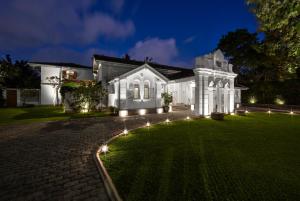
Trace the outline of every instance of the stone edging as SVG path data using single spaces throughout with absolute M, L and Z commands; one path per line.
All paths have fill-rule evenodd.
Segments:
M 115 186 L 102 161 L 100 157 L 101 151 L 101 147 L 103 146 L 100 146 L 95 153 L 93 158 L 94 158 L 96 165 L 104 184 L 106 189 L 107 193 L 108 196 L 111 201 L 123 201 L 118 192 Z M 114 136 L 105 142 L 105 144 L 108 144 L 113 140 L 123 135 L 123 132 L 120 133 Z M 138 126 L 138 127 L 128 130 L 128 132 L 132 131 L 137 129 L 147 127 L 145 126 Z M 163 122 L 165 121 L 163 121 L 153 124 L 152 125 L 158 124 Z
M 96 151 L 94 154 L 93 158 L 94 158 L 96 165 L 104 184 L 106 189 L 107 193 L 108 196 L 111 201 L 123 201 L 118 192 L 115 186 L 102 161 L 100 157 L 101 151 L 101 147 L 103 146 L 100 146 Z M 120 133 L 114 136 L 105 142 L 105 144 L 108 144 L 113 140 L 123 135 L 123 132 Z M 147 126 L 145 125 L 141 126 L 139 126 L 135 128 L 127 130 L 129 131 L 127 132 L 141 128 L 145 128 Z M 160 121 L 150 125 L 154 125 L 159 124 L 164 122 L 165 121 Z M 177 119 L 174 121 L 183 120 L 181 119 Z
M 122 201 L 122 199 L 119 194 L 114 184 L 103 163 L 100 157 L 101 151 L 101 145 L 94 154 L 94 158 L 96 165 L 101 177 L 103 182 L 108 196 L 111 201 Z M 107 144 L 118 137 L 122 135 L 122 133 L 121 133 L 117 135 L 105 142 Z

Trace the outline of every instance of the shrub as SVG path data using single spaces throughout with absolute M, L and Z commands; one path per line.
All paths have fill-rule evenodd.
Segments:
M 80 83 L 74 82 L 68 82 L 64 84 L 61 88 L 60 92 L 63 98 L 63 100 L 65 107 L 66 108 L 70 109 L 75 112 L 81 111 L 82 112 L 88 112 L 92 111 L 101 110 L 102 102 L 104 98 L 106 95 L 106 91 L 102 88 L 101 84 L 97 84 L 93 81 L 81 81 Z M 100 105 L 100 107 L 96 106 Z
M 220 121 L 224 120 L 224 116 L 225 114 L 224 113 L 214 112 L 212 113 L 211 114 L 211 118 L 215 120 L 222 120 Z

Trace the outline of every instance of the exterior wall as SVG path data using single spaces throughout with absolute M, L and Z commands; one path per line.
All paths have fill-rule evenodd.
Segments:
M 62 71 L 65 70 L 73 70 L 77 72 L 77 80 L 92 80 L 93 78 L 92 69 L 88 68 L 80 68 L 62 67 L 46 65 L 41 65 L 41 103 L 42 105 L 46 105 L 55 104 L 56 96 L 56 86 L 58 85 L 52 84 L 47 79 L 47 77 L 55 76 L 58 77 L 62 82 Z M 58 102 L 61 103 L 61 97 L 58 89 Z
M 110 82 L 109 88 L 113 88 L 113 93 L 109 93 L 109 101 L 108 99 L 109 106 L 114 106 L 120 109 L 142 109 L 157 108 L 162 106 L 161 93 L 165 91 L 166 87 L 166 82 L 150 70 L 146 68 L 139 71 L 129 75 L 127 77 L 123 77 L 119 79 L 115 79 L 114 81 Z M 140 97 L 139 99 L 134 99 L 133 94 L 133 88 L 134 84 L 138 84 L 139 87 Z M 149 84 L 149 99 L 144 99 L 144 85 L 145 83 Z
M 188 78 L 180 79 L 173 81 L 168 82 L 168 92 L 171 93 L 172 93 L 173 99 L 173 105 L 183 104 L 186 105 L 190 105 L 194 104 L 195 100 L 195 77 L 190 77 Z
M 107 83 L 115 78 L 124 74 L 136 68 L 138 66 L 134 65 L 126 64 L 111 62 L 104 61 L 100 61 L 96 60 L 93 65 L 94 72 L 96 73 L 95 77 L 97 82 L 101 81 L 104 87 Z

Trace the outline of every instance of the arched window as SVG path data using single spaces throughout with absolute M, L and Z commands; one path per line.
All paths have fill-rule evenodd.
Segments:
M 144 99 L 150 99 L 150 88 L 149 83 L 147 80 L 144 84 Z
M 138 83 L 135 83 L 133 86 L 133 95 L 134 97 L 132 98 L 136 99 L 140 99 L 140 88 Z

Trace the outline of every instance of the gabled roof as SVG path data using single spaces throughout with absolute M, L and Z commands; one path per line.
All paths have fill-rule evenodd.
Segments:
M 68 67 L 79 68 L 90 68 L 91 70 L 91 66 L 86 66 L 78 64 L 73 63 L 57 62 L 29 62 L 29 64 L 47 65 L 56 66 Z
M 153 68 L 166 77 L 170 80 L 173 80 L 187 77 L 194 76 L 194 73 L 192 69 L 185 68 L 172 66 L 159 64 L 157 63 L 141 61 L 134 60 L 122 58 L 113 57 L 101 55 L 93 55 L 94 59 L 97 60 L 111 62 L 126 64 L 133 65 L 139 67 L 146 63 L 150 65 Z
M 145 64 L 128 72 L 119 76 L 119 78 L 124 78 L 137 72 L 145 68 L 149 69 L 152 72 L 162 79 L 167 82 L 168 80 L 168 78 L 167 78 L 162 74 L 155 69 L 153 68 L 148 64 Z

